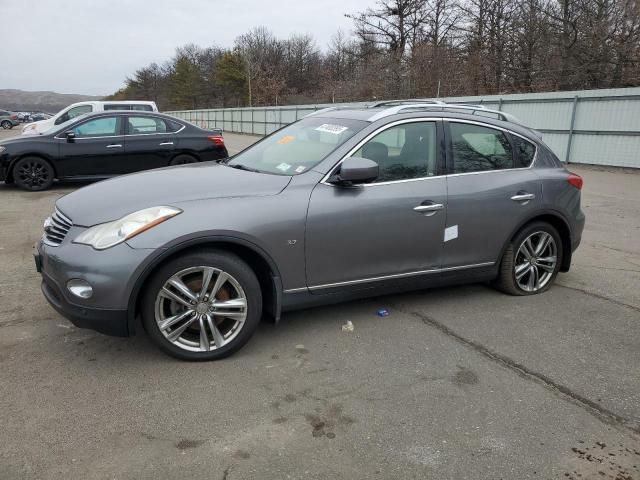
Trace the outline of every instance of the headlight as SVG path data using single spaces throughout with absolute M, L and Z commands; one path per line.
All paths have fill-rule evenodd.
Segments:
M 180 209 L 168 206 L 159 206 L 145 209 L 135 212 L 115 221 L 94 226 L 85 231 L 74 240 L 74 243 L 89 245 L 98 250 L 102 250 L 107 249 L 125 241 L 157 225 L 182 212 Z

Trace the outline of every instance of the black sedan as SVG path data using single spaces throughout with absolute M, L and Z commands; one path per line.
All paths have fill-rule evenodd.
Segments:
M 160 167 L 222 159 L 228 156 L 221 129 L 205 130 L 174 117 L 154 112 L 109 111 L 78 116 L 39 135 L 25 135 L 0 142 L 0 179 L 31 191 L 45 190 L 50 187 L 55 179 L 93 180 Z

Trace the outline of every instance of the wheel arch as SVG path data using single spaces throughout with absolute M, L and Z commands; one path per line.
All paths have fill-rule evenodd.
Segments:
M 570 268 L 572 257 L 572 233 L 569 223 L 566 219 L 560 212 L 553 210 L 545 210 L 547 211 L 538 212 L 520 223 L 514 230 L 508 238 L 501 252 L 498 263 L 500 263 L 505 252 L 509 244 L 522 229 L 529 224 L 536 221 L 542 221 L 550 224 L 557 230 L 560 236 L 562 244 L 562 258 L 560 268 L 560 272 L 567 272 Z
M 193 158 L 198 162 L 202 162 L 202 160 L 200 156 L 196 153 L 191 151 L 176 151 L 171 154 L 169 161 L 169 164 L 178 157 L 181 156 L 187 156 Z
M 130 336 L 135 334 L 137 322 L 140 310 L 140 303 L 143 293 L 143 286 L 164 263 L 176 257 L 195 250 L 213 249 L 227 251 L 233 253 L 246 262 L 256 275 L 260 284 L 263 300 L 263 312 L 272 318 L 274 322 L 278 322 L 280 317 L 282 301 L 282 287 L 281 278 L 277 266 L 269 254 L 256 244 L 240 238 L 216 235 L 199 237 L 177 242 L 166 248 L 140 268 L 130 292 L 128 307 L 128 328 Z

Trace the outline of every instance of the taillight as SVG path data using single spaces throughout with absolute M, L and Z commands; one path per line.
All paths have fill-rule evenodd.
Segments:
M 212 135 L 214 136 L 209 136 L 207 137 L 208 139 L 209 140 L 217 146 L 224 146 L 224 140 L 222 136 L 218 135 Z
M 567 179 L 568 183 L 574 187 L 580 191 L 583 185 L 583 180 L 580 176 L 570 172 L 570 173 Z

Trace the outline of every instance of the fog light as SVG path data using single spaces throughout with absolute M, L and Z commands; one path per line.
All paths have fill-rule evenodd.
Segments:
M 67 282 L 67 287 L 70 292 L 74 295 L 81 298 L 86 299 L 91 298 L 93 291 L 91 285 L 87 282 L 83 280 L 79 279 L 72 279 Z

